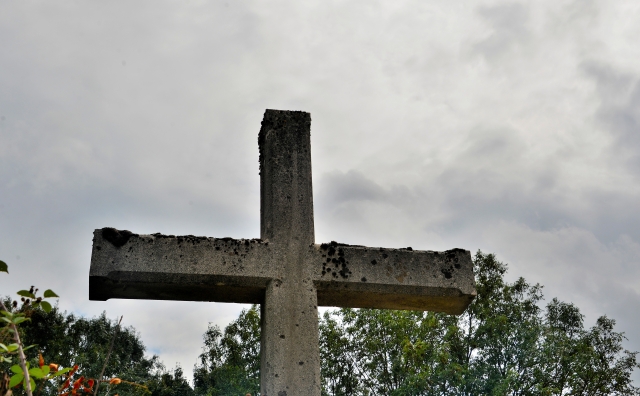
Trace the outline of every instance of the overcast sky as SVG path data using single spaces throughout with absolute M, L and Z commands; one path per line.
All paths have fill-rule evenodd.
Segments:
M 88 279 L 93 229 L 110 226 L 139 233 L 189 234 L 241 238 L 259 237 L 259 188 L 257 136 L 265 108 L 311 112 L 316 240 L 428 250 L 457 248 L 494 253 L 510 266 L 509 280 L 520 276 L 543 285 L 545 296 L 575 303 L 585 315 L 589 326 L 606 313 L 628 337 L 627 348 L 640 351 L 640 4 L 635 0 L 429 1 L 150 1 L 0 2 L 0 258 L 9 264 L 10 275 L 0 275 L 0 295 L 33 285 L 58 291 L 61 309 L 92 317 L 105 311 L 111 319 L 124 314 L 123 324 L 136 327 L 149 353 L 158 353 L 169 369 L 179 362 L 189 377 L 202 345 L 202 336 L 210 321 L 223 326 L 238 315 L 242 304 L 118 300 L 88 301 Z

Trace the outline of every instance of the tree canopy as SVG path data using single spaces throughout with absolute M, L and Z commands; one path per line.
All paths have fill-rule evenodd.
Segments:
M 170 372 L 162 365 L 157 356 L 145 357 L 145 348 L 136 331 L 131 327 L 121 328 L 115 333 L 116 321 L 107 318 L 105 313 L 95 318 L 86 318 L 62 312 L 56 306 L 49 312 L 39 309 L 29 310 L 29 320 L 22 323 L 20 328 L 24 345 L 36 345 L 25 352 L 29 361 L 37 361 L 39 352 L 47 363 L 54 362 L 61 367 L 79 366 L 78 374 L 87 378 L 99 378 L 114 334 L 113 350 L 105 367 L 104 378 L 118 377 L 124 382 L 115 389 L 111 389 L 111 394 L 116 393 L 122 396 L 133 395 L 162 396 L 192 396 L 193 392 L 179 367 Z M 59 384 L 48 381 L 38 391 L 43 395 L 56 395 Z M 16 395 L 22 394 L 23 390 L 15 387 L 12 392 Z M 8 372 L 8 364 L 1 364 L 0 369 Z

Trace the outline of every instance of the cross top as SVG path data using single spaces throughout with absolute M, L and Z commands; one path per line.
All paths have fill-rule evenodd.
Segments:
M 105 228 L 95 230 L 89 281 L 90 300 L 119 298 L 261 303 L 261 396 L 321 395 L 317 306 L 429 310 L 460 315 L 476 295 L 470 251 L 458 249 L 441 252 L 366 247 L 335 243 L 315 244 L 314 234 L 310 136 L 310 114 L 305 112 L 266 110 L 259 133 L 261 202 L 261 239 L 242 239 L 163 235 L 139 235 L 128 231 Z

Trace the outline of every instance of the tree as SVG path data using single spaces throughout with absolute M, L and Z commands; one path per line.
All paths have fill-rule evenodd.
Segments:
M 89 319 L 60 311 L 56 306 L 49 312 L 39 309 L 29 310 L 29 320 L 21 323 L 20 331 L 25 345 L 36 345 L 25 352 L 28 361 L 36 361 L 40 352 L 46 362 L 56 362 L 61 367 L 79 366 L 78 375 L 88 378 L 98 378 L 102 370 L 115 333 L 111 355 L 104 371 L 104 377 L 109 378 L 117 377 L 121 382 L 117 387 L 110 390 L 122 396 L 131 395 L 164 396 L 174 395 L 179 396 L 192 396 L 193 392 L 179 367 L 170 372 L 162 364 L 157 356 L 146 357 L 144 345 L 135 329 L 131 327 L 121 328 L 115 332 L 117 322 L 108 318 L 104 312 L 100 316 Z M 48 381 L 43 383 L 40 392 L 44 395 L 56 395 L 59 384 Z M 12 392 L 16 395 L 22 394 L 23 390 L 14 388 Z M 0 366 L 0 370 L 7 370 L 6 365 Z
M 194 382 L 196 394 L 208 396 L 258 394 L 260 379 L 259 375 L 260 365 L 260 316 L 257 306 L 253 305 L 250 309 L 244 309 L 237 320 L 233 321 L 226 327 L 223 334 L 217 325 L 209 325 L 208 329 L 204 336 L 204 343 L 203 352 L 199 357 L 199 362 L 194 368 Z
M 178 366 L 171 372 L 166 371 L 163 366 L 145 383 L 150 392 L 150 396 L 193 396 L 195 395 L 194 391 L 189 384 L 187 380 L 183 376 L 183 370 Z

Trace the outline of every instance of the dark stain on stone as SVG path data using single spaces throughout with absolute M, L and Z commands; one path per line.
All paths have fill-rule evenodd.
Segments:
M 302 361 L 301 361 L 297 364 L 302 365 L 305 363 Z
M 285 335 L 281 334 L 280 337 L 281 339 L 285 339 Z
M 458 251 L 465 251 L 461 249 L 453 249 L 445 252 L 445 263 L 450 265 L 450 271 L 453 271 L 453 268 L 459 269 L 461 268 L 461 264 L 459 262 Z
M 453 269 L 450 267 L 451 268 L 447 268 L 441 269 L 441 272 L 444 274 L 445 278 L 449 279 L 452 278 Z
M 372 265 L 376 265 L 377 263 L 377 262 L 375 259 L 371 261 L 371 263 Z
M 119 248 L 128 242 L 129 239 L 133 236 L 139 236 L 127 230 L 117 230 L 114 228 L 102 228 L 102 235 L 104 239 L 111 243 L 114 247 Z
M 287 392 L 285 391 L 279 391 L 278 394 L 278 396 L 287 396 Z
M 388 258 L 388 254 L 384 253 L 383 252 L 382 256 L 384 259 Z
M 366 277 L 362 277 L 361 280 L 362 282 L 366 282 L 367 281 Z

